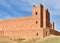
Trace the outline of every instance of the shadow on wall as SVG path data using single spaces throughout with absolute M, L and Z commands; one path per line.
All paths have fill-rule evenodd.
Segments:
M 60 32 L 56 31 L 57 30 L 50 29 L 50 34 L 57 35 L 55 36 L 60 36 Z

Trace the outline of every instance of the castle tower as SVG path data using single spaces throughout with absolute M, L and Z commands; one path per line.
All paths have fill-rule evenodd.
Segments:
M 43 28 L 50 28 L 50 14 L 47 8 L 46 7 L 43 11 Z
M 36 7 L 36 6 L 33 5 L 32 15 L 36 20 L 40 20 L 37 22 L 41 23 L 39 25 L 41 29 L 42 27 L 45 28 L 50 28 L 50 14 L 47 8 L 43 8 L 43 5 L 41 3 L 40 5 Z
M 54 30 L 54 22 L 50 22 L 50 29 Z
M 40 5 L 36 7 L 36 6 L 33 5 L 32 12 L 32 16 L 37 20 L 39 24 L 38 23 L 39 29 L 41 27 L 42 29 L 43 25 L 43 5 L 41 3 Z

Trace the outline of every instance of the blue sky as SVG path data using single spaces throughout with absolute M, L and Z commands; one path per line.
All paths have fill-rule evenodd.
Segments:
M 32 14 L 32 5 L 34 5 L 38 6 L 40 3 L 44 5 L 46 9 L 47 8 L 48 8 L 50 13 L 51 18 L 50 16 L 52 22 L 53 20 L 55 24 L 55 29 L 59 31 L 60 31 L 60 0 L 0 0 L 0 20 L 9 19 L 13 18 L 17 18 L 27 16 L 31 16 Z

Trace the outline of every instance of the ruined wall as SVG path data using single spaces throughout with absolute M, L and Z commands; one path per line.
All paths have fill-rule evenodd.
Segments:
M 3 35 L 11 38 L 23 38 L 27 39 L 38 38 L 43 38 L 43 30 L 41 29 L 36 30 L 38 29 L 36 29 L 32 30 L 34 29 L 30 29 L 26 30 L 13 30 L 9 31 L 11 30 L 7 31 L 4 31 L 5 34 Z M 8 35 L 8 33 L 9 33 L 9 34 Z
M 34 38 L 39 38 L 44 37 L 42 35 L 44 34 L 42 32 L 44 31 L 42 30 L 37 26 L 39 26 L 38 23 L 36 25 L 36 19 L 32 18 L 27 18 L 25 19 L 21 20 L 23 19 L 13 20 L 6 20 L 8 21 L 5 20 L 1 22 L 0 23 L 0 28 L 3 29 L 1 30 L 5 32 L 1 33 L 2 36 L 2 33 L 4 37 L 19 38 L 27 38 L 25 39 L 29 38 L 27 39 Z M 40 29 L 40 30 L 39 31 L 39 29 Z M 0 32 L 1 32 L 1 31 L 0 30 Z M 37 35 L 36 36 L 36 34 L 37 34 Z
M 17 18 L 5 20 L 1 20 L 0 23 L 0 36 L 8 37 L 15 38 L 24 38 L 29 39 L 32 38 L 30 39 L 35 38 L 42 38 L 47 36 L 51 34 L 54 34 L 59 35 L 60 33 L 58 31 L 54 30 L 54 23 L 52 22 L 50 22 L 50 14 L 47 8 L 44 8 L 42 4 L 40 4 L 40 5 L 36 7 L 37 6 L 33 6 L 32 9 L 32 16 L 21 18 Z
M 50 34 L 51 34 L 55 35 L 60 36 L 60 32 L 59 32 L 56 30 L 50 29 Z
M 40 5 L 36 7 L 34 5 L 32 11 L 32 16 L 23 18 L 18 18 L 14 19 L 4 20 L 0 21 L 0 30 L 1 28 L 3 32 L 4 30 L 3 35 L 3 36 L 8 37 L 13 37 L 11 38 L 15 37 L 18 38 L 16 37 L 23 38 L 36 38 L 40 37 L 38 38 L 43 38 L 43 29 L 39 28 L 42 27 L 43 27 L 43 16 L 42 18 L 43 14 L 42 16 L 43 12 L 43 7 L 44 6 Z M 37 33 L 37 36 L 36 35 Z
M 49 28 L 44 28 L 43 31 L 43 37 L 49 36 L 50 34 L 49 30 L 50 32 Z
M 53 29 L 54 31 L 54 22 L 50 22 L 50 29 Z

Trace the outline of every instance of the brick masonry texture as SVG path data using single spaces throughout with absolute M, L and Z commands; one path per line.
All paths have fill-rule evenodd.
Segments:
M 33 5 L 32 8 L 32 16 L 30 16 L 22 18 L 16 18 L 5 20 L 1 20 L 0 23 L 0 36 L 4 37 L 13 38 L 19 38 L 17 39 L 22 38 L 28 39 L 39 38 L 43 38 L 50 35 L 50 34 L 59 35 L 60 35 L 60 32 L 59 32 L 55 30 L 54 29 L 54 22 L 50 22 L 50 14 L 48 10 L 48 8 L 44 8 L 42 4 L 41 4 L 38 6 Z

